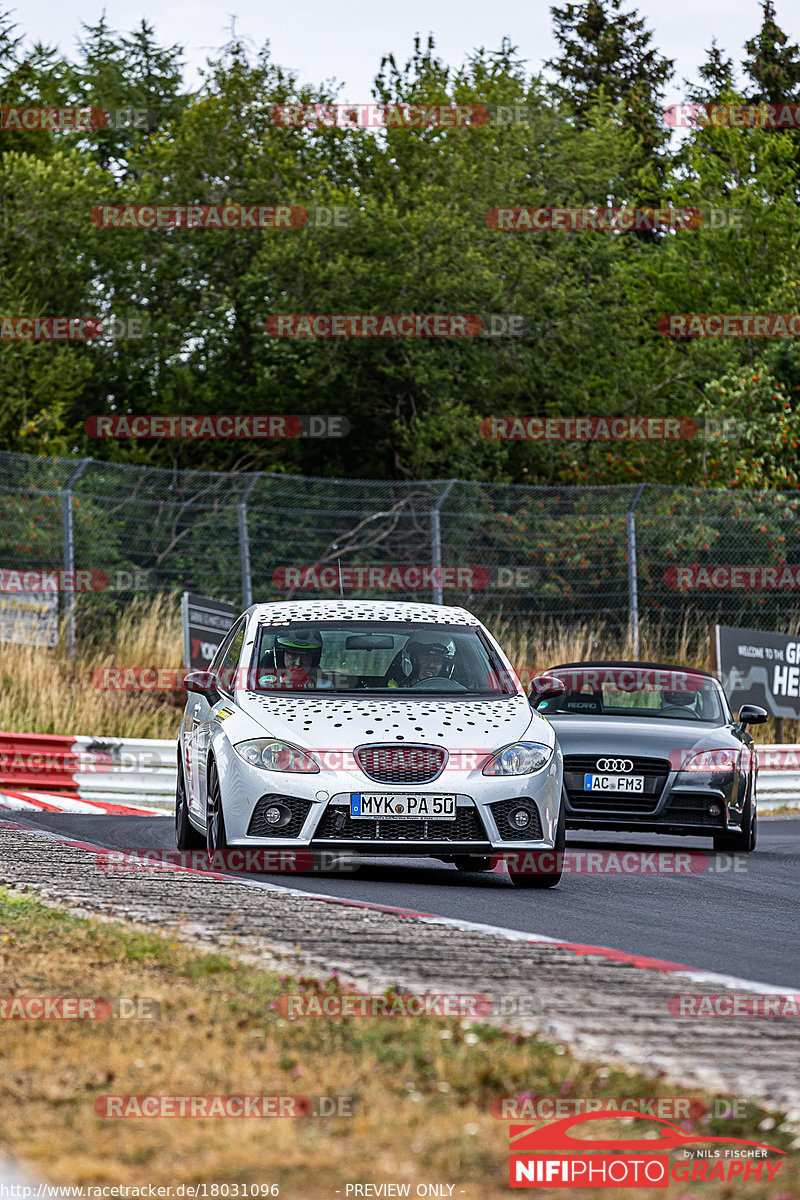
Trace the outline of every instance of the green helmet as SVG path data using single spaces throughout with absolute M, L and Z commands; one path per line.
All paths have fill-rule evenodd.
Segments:
M 285 651 L 310 654 L 312 658 L 312 666 L 318 667 L 321 657 L 323 643 L 320 633 L 315 629 L 301 628 L 293 630 L 289 630 L 276 634 L 275 643 L 276 656 L 282 658 Z M 283 667 L 284 663 L 279 661 L 278 665 Z

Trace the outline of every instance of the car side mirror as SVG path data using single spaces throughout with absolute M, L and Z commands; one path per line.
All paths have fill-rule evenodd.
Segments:
M 738 715 L 738 723 L 742 728 L 750 724 L 762 724 L 768 720 L 768 714 L 766 710 L 759 706 L 749 704 L 745 704 L 740 709 Z
M 543 674 L 531 678 L 529 690 L 529 699 L 531 706 L 535 708 L 542 701 L 556 698 L 563 695 L 567 690 L 564 681 L 554 676 Z
M 187 673 L 184 677 L 182 685 L 187 692 L 193 692 L 205 696 L 215 694 L 218 689 L 218 682 L 214 673 L 207 670 L 194 670 Z

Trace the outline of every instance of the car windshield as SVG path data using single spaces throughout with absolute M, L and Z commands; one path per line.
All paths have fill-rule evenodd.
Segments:
M 358 622 L 350 621 L 307 621 L 291 626 L 262 626 L 255 650 L 248 686 L 260 692 L 281 692 L 303 690 L 339 694 L 371 692 L 392 695 L 400 692 L 418 695 L 450 693 L 462 696 L 512 695 L 520 692 L 516 678 L 498 659 L 490 643 L 477 628 L 423 623 Z
M 720 724 L 726 720 L 715 680 L 692 671 L 631 665 L 609 666 L 600 665 L 549 668 L 547 674 L 556 676 L 564 682 L 567 690 L 562 696 L 541 701 L 536 710 L 548 714 L 571 714 L 583 716 L 616 716 L 652 719 L 701 721 Z

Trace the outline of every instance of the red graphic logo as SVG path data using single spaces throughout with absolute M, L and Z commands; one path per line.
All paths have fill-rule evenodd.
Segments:
M 604 1110 L 590 1115 L 571 1116 L 543 1127 L 510 1125 L 510 1187 L 554 1188 L 596 1187 L 667 1188 L 671 1180 L 731 1181 L 738 1176 L 760 1180 L 763 1174 L 771 1182 L 782 1162 L 769 1163 L 761 1154 L 758 1162 L 747 1161 L 746 1156 L 706 1158 L 699 1162 L 679 1161 L 670 1168 L 668 1154 L 652 1152 L 684 1149 L 699 1142 L 750 1147 L 783 1155 L 787 1152 L 770 1145 L 736 1138 L 698 1134 L 657 1118 L 637 1113 L 630 1113 L 628 1119 L 648 1122 L 658 1126 L 659 1140 L 635 1138 L 625 1140 L 584 1138 L 570 1133 L 574 1126 L 599 1120 L 619 1120 L 620 1114 L 615 1110 Z

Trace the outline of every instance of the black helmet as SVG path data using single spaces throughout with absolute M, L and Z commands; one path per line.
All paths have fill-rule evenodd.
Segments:
M 285 668 L 284 651 L 310 654 L 313 669 L 318 667 L 321 659 L 323 643 L 320 633 L 315 629 L 311 628 L 302 628 L 294 630 L 288 630 L 277 634 L 275 638 L 275 647 L 276 661 L 279 668 Z
M 425 652 L 438 652 L 443 658 L 443 668 L 440 674 L 451 678 L 455 663 L 455 645 L 452 640 L 434 632 L 430 633 L 416 633 L 411 635 L 404 648 L 401 662 L 403 670 L 407 677 L 418 673 L 420 657 Z

